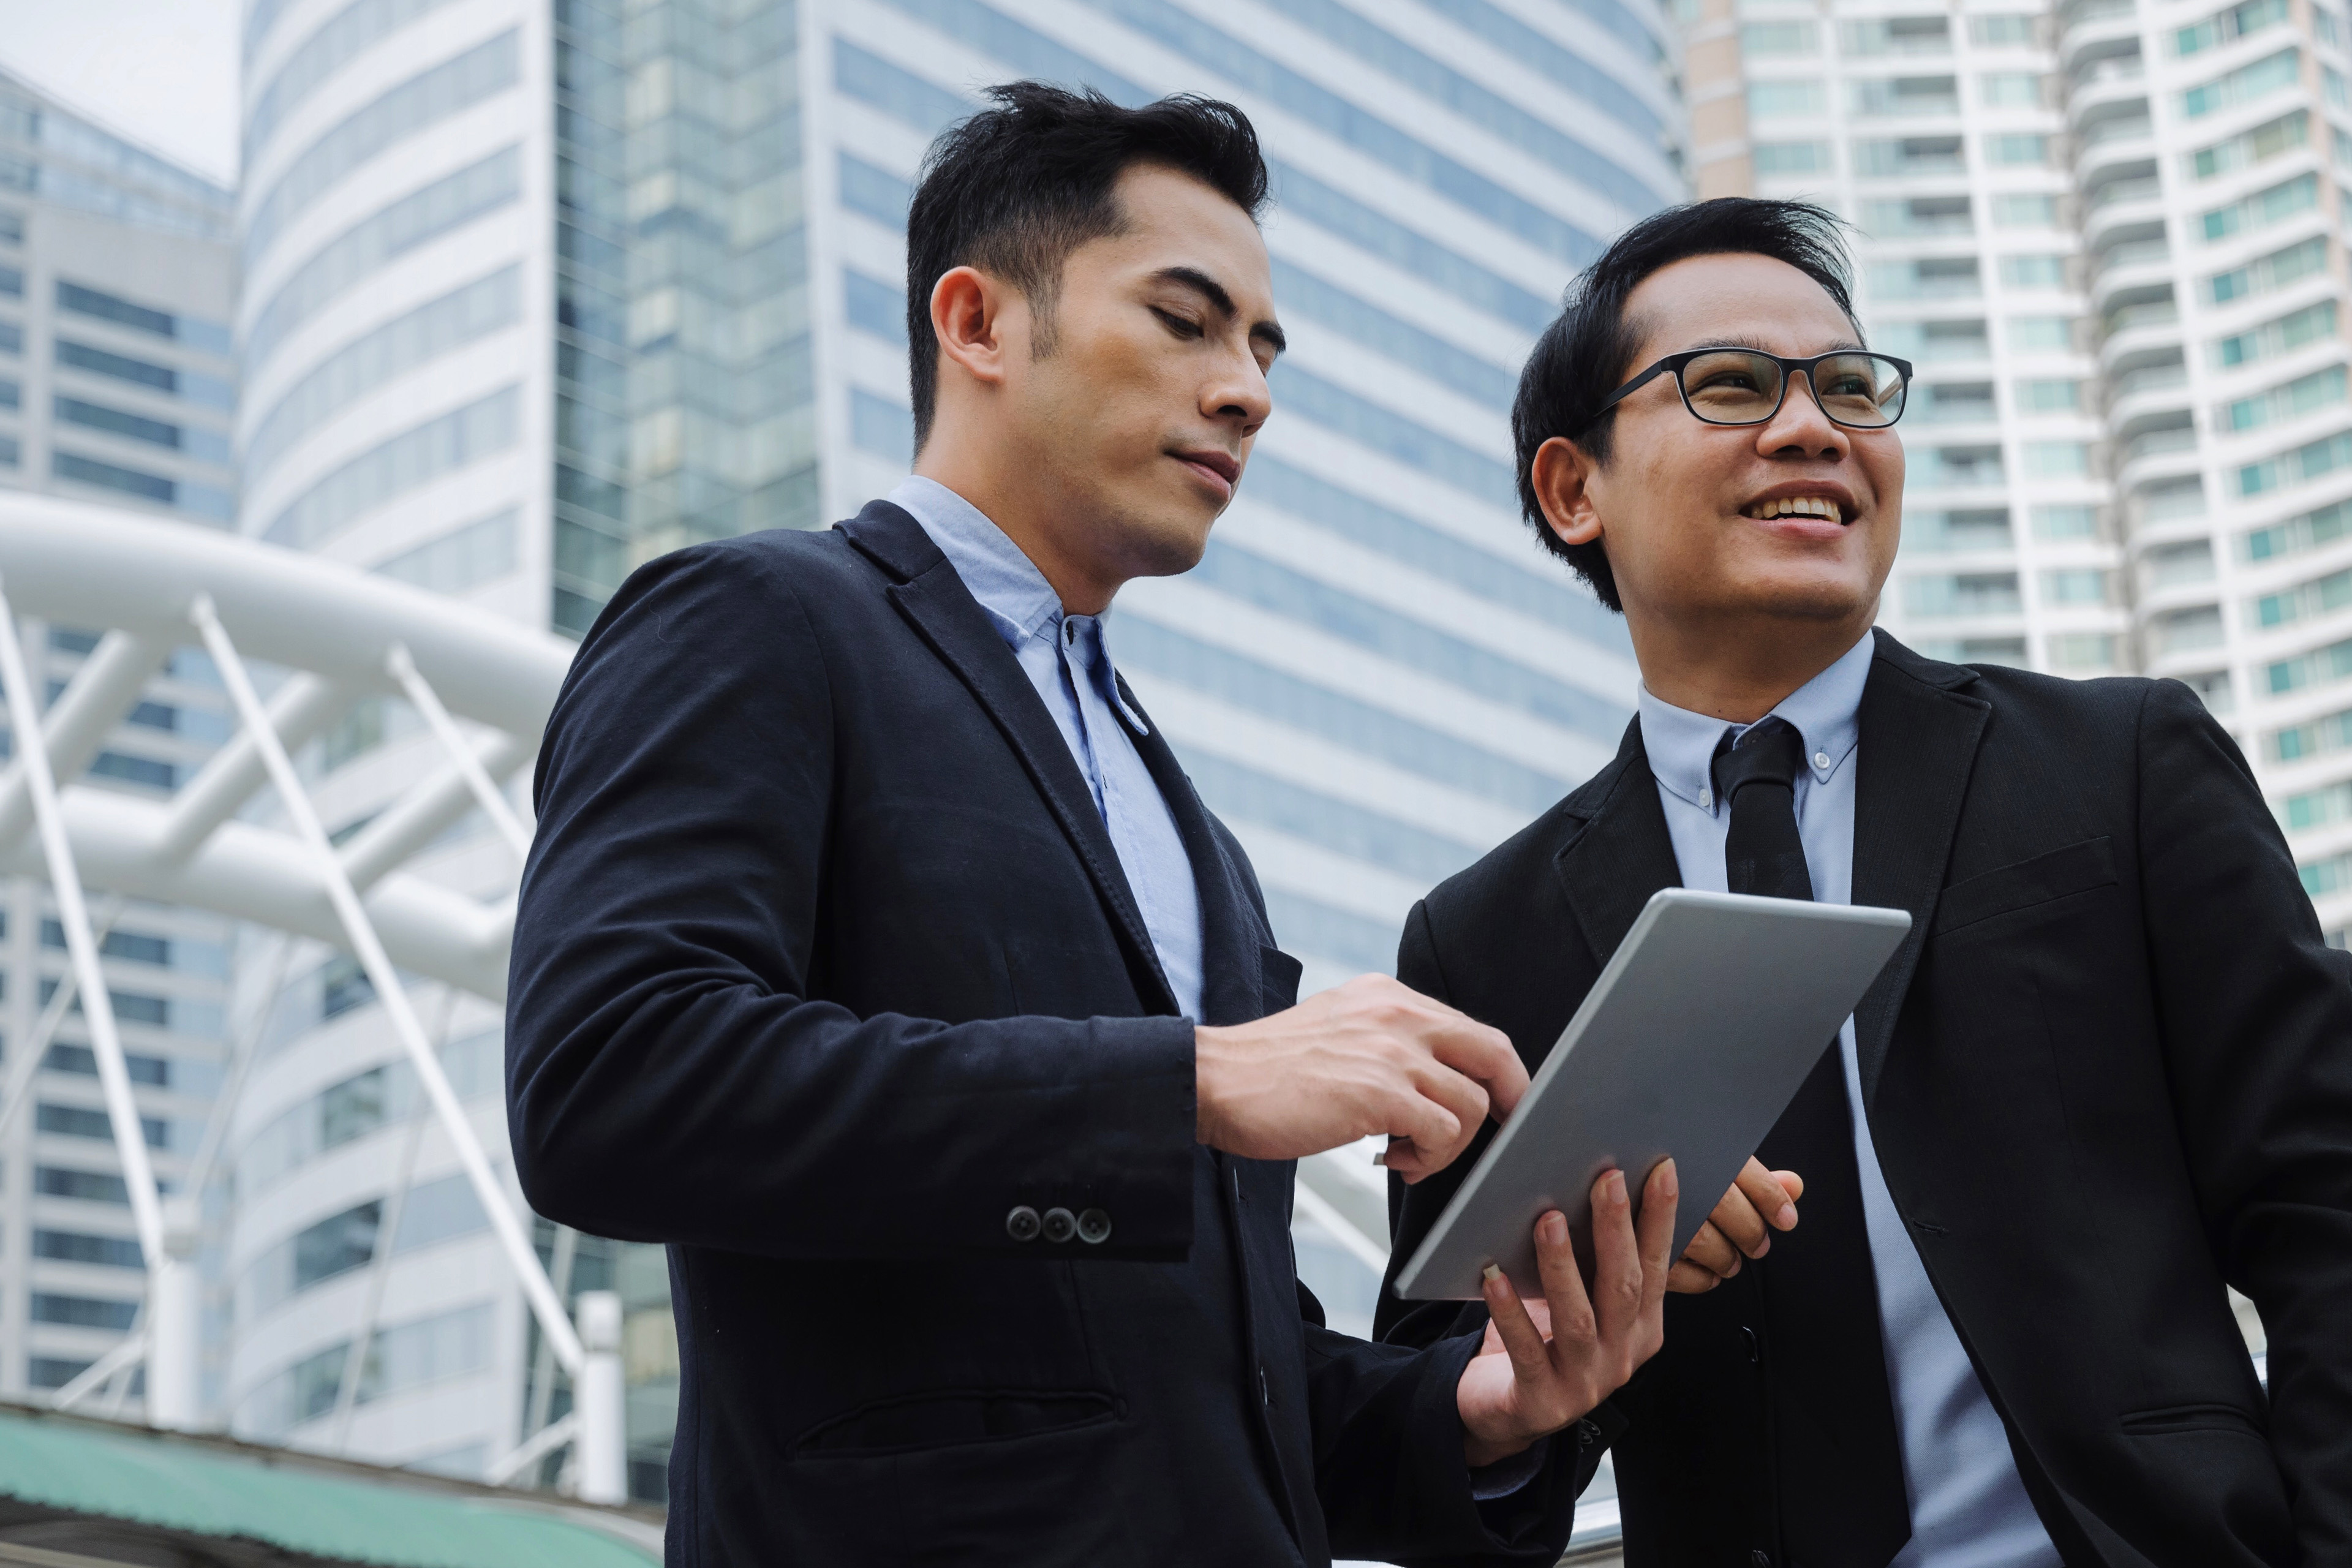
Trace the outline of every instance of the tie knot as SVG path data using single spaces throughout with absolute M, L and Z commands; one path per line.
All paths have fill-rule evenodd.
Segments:
M 1747 730 L 1736 742 L 1718 750 L 1711 765 L 1712 781 L 1717 799 L 1728 808 L 1740 790 L 1751 784 L 1768 782 L 1793 790 L 1794 780 L 1805 768 L 1802 736 L 1793 725 L 1778 716 L 1769 716 Z

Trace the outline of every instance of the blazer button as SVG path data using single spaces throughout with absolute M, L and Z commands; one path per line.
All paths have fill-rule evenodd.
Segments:
M 1088 1208 L 1077 1216 L 1077 1234 L 1080 1240 L 1090 1245 L 1098 1245 L 1108 1239 L 1113 1226 L 1110 1218 L 1105 1211 L 1099 1208 Z
M 1041 1217 L 1034 1207 L 1023 1204 L 1010 1210 L 1006 1218 L 1006 1231 L 1015 1242 L 1025 1243 L 1036 1239 L 1041 1231 Z
M 1742 1341 L 1751 1363 L 1760 1363 L 1760 1345 L 1757 1335 L 1751 1327 L 1743 1326 L 1740 1331 Z
M 1077 1232 L 1077 1221 L 1066 1208 L 1056 1206 L 1046 1211 L 1043 1217 L 1043 1235 L 1049 1243 L 1060 1244 L 1070 1241 Z
M 1769 1552 L 1760 1549 L 1751 1552 L 1750 1560 L 1753 1568 L 1773 1568 L 1773 1560 Z

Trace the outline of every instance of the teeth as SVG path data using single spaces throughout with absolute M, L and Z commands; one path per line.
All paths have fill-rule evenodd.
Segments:
M 1797 497 L 1773 499 L 1758 503 L 1749 510 L 1749 515 L 1765 520 L 1786 516 L 1813 516 L 1837 522 L 1843 522 L 1843 510 L 1837 502 L 1826 497 Z

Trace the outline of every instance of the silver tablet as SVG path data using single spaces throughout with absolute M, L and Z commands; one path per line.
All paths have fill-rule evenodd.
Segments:
M 1549 1208 L 1564 1212 L 1583 1252 L 1589 1247 L 1591 1185 L 1609 1168 L 1623 1169 L 1638 1206 L 1641 1185 L 1659 1160 L 1675 1158 L 1681 1192 L 1672 1256 L 1678 1258 L 1805 1079 L 1911 925 L 1906 911 L 1669 889 L 1654 895 L 1533 1079 L 1529 1089 L 1395 1281 L 1400 1297 L 1424 1300 L 1478 1300 L 1484 1267 L 1499 1263 L 1523 1295 L 1539 1294 L 1531 1227 Z

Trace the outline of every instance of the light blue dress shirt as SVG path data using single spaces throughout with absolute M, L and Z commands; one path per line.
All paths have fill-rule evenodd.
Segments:
M 1877 1281 L 1882 1337 L 1910 1504 L 1913 1535 L 1890 1568 L 2059 1568 L 2060 1560 L 2023 1489 L 2006 1435 L 1935 1291 L 1884 1179 L 1862 1105 L 1854 1024 L 1849 1017 L 1840 1035 L 1867 1233 Z M 1874 654 L 1874 639 L 1867 634 L 1853 648 L 1771 710 L 1800 731 L 1810 768 L 1796 780 L 1794 806 L 1817 902 L 1852 902 L 1859 708 Z M 1643 689 L 1638 720 L 1685 886 L 1726 891 L 1728 819 L 1713 795 L 1710 767 L 1722 737 L 1746 729 L 1671 706 Z
M 1203 949 L 1198 889 L 1173 816 L 1134 742 L 1150 726 L 1118 694 L 1101 616 L 1066 615 L 1056 592 L 1024 552 L 982 512 L 950 489 L 919 475 L 904 480 L 885 499 L 911 514 L 949 561 L 1013 653 L 1064 737 L 1104 823 L 1181 1016 L 1199 1021 L 1202 1012 Z

